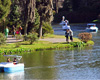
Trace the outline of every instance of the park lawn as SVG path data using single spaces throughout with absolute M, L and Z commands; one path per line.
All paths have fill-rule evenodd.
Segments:
M 67 38 L 63 35 L 58 35 L 50 34 L 46 34 L 41 38 L 65 38 L 65 39 Z M 81 40 L 77 38 L 73 37 L 74 42 L 81 42 Z
M 28 41 L 16 42 L 18 43 L 7 44 L 0 46 L 0 54 L 4 53 L 5 51 L 7 53 L 12 52 L 16 52 L 29 51 L 33 51 L 44 50 L 59 49 L 66 49 L 64 48 L 68 49 L 71 49 L 75 47 L 75 45 L 79 42 L 79 45 L 81 42 L 83 42 L 78 39 L 79 38 L 74 38 L 74 42 L 72 43 L 70 44 L 71 43 L 68 44 L 65 42 L 54 43 L 47 41 L 39 41 L 39 40 L 33 43 L 34 44 L 29 44 L 29 42 Z M 55 38 L 66 38 L 64 36 L 54 35 L 48 35 L 42 38 L 52 38 L 50 37 Z M 92 44 L 94 43 L 90 41 L 90 42 L 87 43 L 90 44 L 92 43 Z M 73 43 L 76 43 L 76 44 L 72 45 L 74 44 Z
M 24 51 L 28 51 L 31 50 L 32 51 L 45 50 L 57 49 L 61 49 L 62 47 L 62 49 L 67 48 L 72 48 L 73 46 L 69 44 L 63 43 L 53 43 L 46 41 L 39 41 L 35 42 L 31 45 L 30 46 L 29 42 L 25 41 L 23 42 L 21 42 L 10 44 L 0 46 L 0 52 L 1 54 L 5 52 L 7 53 L 12 52 L 17 52 L 22 51 L 20 52 Z M 17 44 L 18 47 L 16 47 Z
M 27 41 L 23 41 L 25 42 L 20 42 L 9 44 L 4 45 L 0 46 L 0 50 L 10 50 L 15 49 L 26 48 L 34 50 L 36 50 L 40 48 L 40 49 L 44 49 L 53 48 L 62 47 L 69 46 L 69 44 L 61 43 L 53 43 L 46 41 L 37 41 L 32 44 L 28 44 L 30 43 Z M 19 47 L 16 47 L 17 44 Z
M 65 36 L 63 35 L 58 35 L 50 34 L 47 34 L 43 35 L 43 38 L 65 38 Z

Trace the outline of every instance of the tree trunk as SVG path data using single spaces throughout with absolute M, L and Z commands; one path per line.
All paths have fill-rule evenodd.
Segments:
M 55 2 L 56 6 L 56 13 L 58 13 L 58 0 L 56 0 L 56 4 Z
M 25 23 L 24 32 L 25 37 L 27 34 L 27 32 L 28 22 Z
M 22 14 L 22 16 L 21 17 L 23 21 L 24 27 L 24 35 L 28 34 L 27 33 L 28 23 L 29 22 L 33 23 L 34 22 L 35 14 L 35 4 L 36 0 L 19 0 L 19 3 L 21 7 L 22 12 L 21 10 Z
M 39 38 L 42 38 L 42 18 L 40 18 L 40 22 L 39 29 Z

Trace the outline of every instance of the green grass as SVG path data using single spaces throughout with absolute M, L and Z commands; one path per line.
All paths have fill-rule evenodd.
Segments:
M 9 54 L 9 53 L 13 52 L 11 53 L 16 53 L 26 51 L 31 51 L 44 50 L 59 49 L 66 49 L 64 48 L 69 49 L 71 49 L 75 47 L 75 46 L 80 47 L 80 45 L 83 45 L 84 47 L 84 44 L 88 46 L 91 45 L 95 44 L 94 43 L 93 41 L 89 41 L 89 42 L 83 44 L 79 39 L 75 38 L 74 37 L 74 42 L 68 44 L 65 42 L 58 43 L 54 43 L 46 41 L 38 41 L 34 42 L 31 46 L 28 41 L 19 42 L 10 44 L 8 44 L 0 46 L 0 53 L 1 55 L 5 53 Z M 43 38 L 52 38 L 50 37 L 55 38 L 66 38 L 64 36 L 54 35 L 48 35 Z
M 73 46 L 69 44 L 61 43 L 56 43 L 54 44 L 50 42 L 46 41 L 40 41 L 33 43 L 35 44 L 30 45 L 29 42 L 25 41 L 26 42 L 20 42 L 19 46 L 20 45 L 21 46 L 17 47 L 16 46 L 17 43 L 12 44 L 2 45 L 0 48 L 0 52 L 2 55 L 5 51 L 7 53 L 14 52 L 18 52 L 22 51 L 20 52 L 25 51 L 30 51 L 28 50 L 32 51 L 43 50 L 47 50 L 51 49 L 49 50 L 54 49 L 67 48 L 72 48 Z
M 50 34 L 46 34 L 42 37 L 45 38 L 64 38 L 66 37 L 62 35 L 58 35 Z
M 65 38 L 66 39 L 64 35 L 58 35 L 50 34 L 46 34 L 41 38 Z M 74 42 L 82 42 L 77 38 L 73 38 Z

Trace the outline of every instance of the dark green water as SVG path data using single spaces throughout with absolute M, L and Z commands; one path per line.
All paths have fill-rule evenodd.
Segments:
M 49 79 L 53 80 L 55 79 L 75 80 L 79 79 L 79 80 L 83 79 L 84 80 L 95 80 L 100 79 L 100 32 L 96 33 L 92 33 L 93 35 L 93 40 L 95 43 L 96 44 L 92 47 L 87 47 L 83 49 L 78 48 L 71 50 L 53 50 L 39 51 L 31 53 L 21 54 L 23 57 L 22 61 L 23 61 L 25 65 L 25 69 L 24 72 L 8 73 L 0 73 L 0 79 L 11 80 L 22 80 L 39 79 Z M 72 28 L 74 32 L 74 36 L 77 37 L 77 34 L 81 32 L 84 32 L 84 29 L 78 29 L 81 27 L 75 26 L 77 27 L 72 27 Z M 55 28 L 55 34 L 60 33 L 62 35 L 64 35 L 64 32 L 59 30 L 57 29 L 59 28 Z M 5 59 L 6 58 L 0 57 L 0 62 L 4 61 Z

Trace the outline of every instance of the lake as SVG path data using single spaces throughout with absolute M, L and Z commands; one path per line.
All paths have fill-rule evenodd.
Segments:
M 61 49 L 59 50 L 52 50 L 38 51 L 30 53 L 21 54 L 23 57 L 22 61 L 23 61 L 25 65 L 25 69 L 24 72 L 6 73 L 0 73 L 0 79 L 11 80 L 21 80 L 38 79 L 59 79 L 74 80 L 78 79 L 91 80 L 93 79 L 94 80 L 100 79 L 100 31 L 97 32 L 99 33 L 92 33 L 93 37 L 93 42 L 94 40 L 95 44 L 94 46 L 86 47 L 82 49 L 80 48 L 76 48 L 72 50 Z M 78 37 L 76 36 L 81 32 L 85 32 L 86 24 L 73 24 L 72 26 L 71 24 L 71 29 L 72 29 L 74 33 L 74 37 Z M 64 35 L 65 32 L 63 31 L 59 25 L 53 25 L 54 30 L 54 34 L 60 35 Z M 4 57 L 0 57 L 0 62 L 5 61 L 5 59 Z

